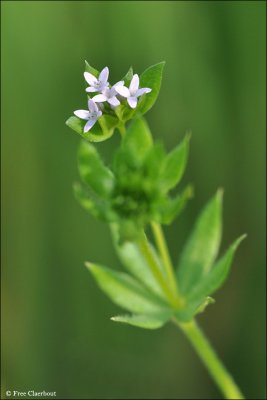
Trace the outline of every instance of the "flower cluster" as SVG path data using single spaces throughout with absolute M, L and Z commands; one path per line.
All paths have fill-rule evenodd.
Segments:
M 86 88 L 86 92 L 91 94 L 96 93 L 88 102 L 88 110 L 77 110 L 73 112 L 77 117 L 87 121 L 84 127 L 84 133 L 88 132 L 94 125 L 101 116 L 105 110 L 104 103 L 108 103 L 111 109 L 113 110 L 120 105 L 122 101 L 126 100 L 130 108 L 135 109 L 137 106 L 138 98 L 152 91 L 152 88 L 139 88 L 140 82 L 138 74 L 134 74 L 129 84 L 129 88 L 125 86 L 123 79 L 112 86 L 108 83 L 109 71 L 108 67 L 105 67 L 100 73 L 98 78 L 89 72 L 84 72 L 84 77 L 89 86 Z

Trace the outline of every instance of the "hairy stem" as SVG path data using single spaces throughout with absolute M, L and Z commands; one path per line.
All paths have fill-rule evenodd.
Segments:
M 193 320 L 187 323 L 181 323 L 174 319 L 175 324 L 179 326 L 185 334 L 191 343 L 201 359 L 207 368 L 209 372 L 225 397 L 225 399 L 245 399 L 235 382 L 222 363 L 213 349 L 211 345 L 195 321 Z
M 172 264 L 167 245 L 162 229 L 160 224 L 153 222 L 151 222 L 151 226 L 157 247 L 167 274 L 168 279 L 170 287 L 172 288 L 173 292 L 178 299 L 181 300 L 179 295 L 178 286 L 174 273 L 174 269 Z
M 176 296 L 174 296 L 173 292 L 170 288 L 163 275 L 155 259 L 145 235 L 144 236 L 144 237 L 138 241 L 138 246 L 141 252 L 144 256 L 148 265 L 150 268 L 155 278 L 159 284 L 170 303 L 175 309 L 179 309 L 180 305 Z

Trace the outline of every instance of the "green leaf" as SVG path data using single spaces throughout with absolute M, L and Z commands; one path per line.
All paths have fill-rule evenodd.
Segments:
M 75 182 L 73 186 L 74 193 L 75 197 L 82 207 L 94 217 L 106 222 L 116 221 L 117 217 L 110 208 L 109 202 L 102 199 L 98 198 L 91 193 L 88 193 L 88 190 L 84 186 L 77 182 Z
M 125 273 L 112 270 L 105 267 L 90 263 L 86 263 L 86 265 L 94 277 L 99 286 L 103 291 L 114 303 L 131 312 L 139 314 L 157 315 L 168 311 L 168 307 L 164 303 L 148 292 L 133 278 L 129 275 Z
M 98 78 L 98 77 L 100 73 L 98 70 L 93 67 L 85 60 L 85 71 L 90 73 L 96 77 Z
M 138 159 L 143 160 L 144 156 L 152 145 L 153 141 L 151 133 L 147 123 L 144 118 L 141 117 L 136 119 L 132 122 L 123 138 L 122 147 L 129 149 L 132 154 Z
M 133 77 L 133 69 L 134 68 L 130 67 L 127 73 L 122 79 L 124 81 L 124 85 L 127 86 L 128 86 Z
M 216 303 L 215 302 L 215 300 L 211 297 L 209 296 L 208 295 L 198 307 L 196 310 L 195 315 L 200 314 L 198 313 L 203 313 L 207 307 L 208 305 Z
M 186 322 L 190 321 L 198 314 L 204 312 L 205 308 L 210 304 L 212 304 L 216 301 L 213 298 L 209 297 L 201 297 L 201 299 L 194 299 L 193 301 L 187 302 L 186 307 L 176 312 L 175 313 L 176 318 L 181 322 Z
M 108 198 L 111 194 L 113 190 L 114 186 L 114 178 L 112 172 L 105 166 L 100 157 L 95 147 L 88 142 L 82 141 L 79 149 L 78 156 L 79 172 L 81 177 L 86 184 L 97 194 L 101 197 Z
M 159 182 L 163 164 L 166 156 L 166 153 L 164 147 L 161 143 L 155 143 L 154 145 L 149 148 L 144 161 L 144 171 L 147 183 L 149 185 L 153 184 L 155 182 L 158 189 L 162 192 L 162 187 L 161 182 Z
M 137 327 L 147 329 L 157 329 L 162 327 L 170 318 L 170 313 L 166 313 L 164 314 L 160 314 L 156 316 L 142 315 L 122 315 L 116 316 L 111 318 L 112 321 L 118 322 L 131 325 Z
M 123 124 L 134 117 L 137 113 L 136 114 L 136 109 L 131 109 L 128 105 L 127 101 L 126 100 L 122 100 L 120 105 L 114 109 L 115 113 L 117 116 L 119 120 L 123 122 Z
M 105 140 L 109 138 L 113 135 L 115 128 L 118 126 L 119 122 L 117 118 L 113 116 L 109 115 L 103 115 L 99 118 L 98 122 L 100 126 L 102 129 L 102 136 L 103 136 L 101 141 Z M 90 140 L 93 141 L 100 141 L 98 140 Z
M 185 294 L 191 291 L 201 279 L 204 275 L 208 273 L 217 255 L 221 239 L 222 223 L 222 191 L 219 190 L 206 206 L 198 218 L 192 233 L 183 250 L 179 264 L 178 275 L 179 286 L 183 294 Z
M 163 69 L 166 62 L 161 62 L 148 68 L 141 74 L 140 79 L 140 88 L 147 87 L 152 89 L 151 92 L 142 96 L 139 101 L 136 110 L 136 114 L 139 113 L 144 114 L 152 107 L 156 100 L 158 96 L 160 90 L 162 78 Z
M 120 240 L 118 226 L 117 224 L 111 224 L 111 231 L 114 244 L 117 253 L 120 260 L 126 269 L 133 275 L 145 286 L 151 291 L 162 298 L 166 297 L 165 296 L 160 286 L 154 276 L 152 272 L 138 246 L 137 243 L 127 241 L 122 243 Z M 151 248 L 154 258 L 159 267 L 162 268 L 159 259 L 156 254 L 156 253 L 151 244 L 149 244 Z
M 229 248 L 225 253 L 216 263 L 208 274 L 202 278 L 202 279 L 194 289 L 188 298 L 188 302 L 193 302 L 208 295 L 210 295 L 220 288 L 226 279 L 230 269 L 235 252 L 242 241 L 247 235 L 243 235 L 237 239 Z
M 169 153 L 165 159 L 162 172 L 162 184 L 167 192 L 168 191 L 177 185 L 181 179 L 184 172 L 188 157 L 189 149 L 189 141 L 191 135 L 187 134 L 181 143 L 173 150 Z
M 75 116 L 71 116 L 66 122 L 67 127 L 68 126 L 81 136 L 84 140 L 91 142 L 101 142 L 106 140 L 113 135 L 114 131 L 118 124 L 118 119 L 110 115 L 102 115 L 93 127 L 88 132 L 84 133 L 84 127 L 87 121 L 82 120 Z
M 186 205 L 187 201 L 193 197 L 193 187 L 189 184 L 183 191 L 182 193 L 178 195 L 173 199 L 169 199 L 167 203 L 162 210 L 161 216 L 161 220 L 160 222 L 167 225 L 173 222 L 174 219 L 182 212 Z
M 145 113 L 152 107 L 158 96 L 161 84 L 163 68 L 164 68 L 165 62 L 161 62 L 150 67 L 143 72 L 140 77 L 140 88 L 147 87 L 151 88 L 153 90 L 149 93 L 144 95 L 139 98 L 137 107 L 135 109 L 131 109 L 128 104 L 126 100 L 122 102 L 120 106 L 116 107 L 115 112 L 118 116 L 119 119 L 125 123 L 127 121 L 141 115 Z M 132 72 L 130 68 L 127 78 L 129 79 L 125 80 L 125 85 L 130 85 L 130 79 Z
M 76 182 L 73 186 L 74 193 L 76 198 L 84 209 L 97 218 L 102 217 L 102 213 L 96 208 L 94 202 L 89 198 L 88 194 L 85 190 L 80 183 Z

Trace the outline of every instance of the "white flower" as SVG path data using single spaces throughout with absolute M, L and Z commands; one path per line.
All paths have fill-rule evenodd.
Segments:
M 124 81 L 119 81 L 110 88 L 106 87 L 102 90 L 102 94 L 99 94 L 95 96 L 92 98 L 94 102 L 99 103 L 101 103 L 107 101 L 111 106 L 116 107 L 119 105 L 120 105 L 120 101 L 116 97 L 118 94 L 116 90 L 117 87 L 123 87 L 124 83 Z
M 117 93 L 121 95 L 122 96 L 127 98 L 127 101 L 130 107 L 134 109 L 137 105 L 138 97 L 142 96 L 144 94 L 151 92 L 152 89 L 148 88 L 139 88 L 139 76 L 135 73 L 130 84 L 129 89 L 124 86 L 117 86 L 116 89 Z
M 84 133 L 88 132 L 93 126 L 101 115 L 102 115 L 102 111 L 100 111 L 98 107 L 92 99 L 89 99 L 88 104 L 88 109 L 90 110 L 78 110 L 74 111 L 74 114 L 78 117 L 87 121 L 84 127 Z
M 86 87 L 86 92 L 102 92 L 108 85 L 108 81 L 109 71 L 108 67 L 106 67 L 100 72 L 98 80 L 95 76 L 88 72 L 84 72 L 84 77 L 87 82 L 90 85 L 87 89 Z

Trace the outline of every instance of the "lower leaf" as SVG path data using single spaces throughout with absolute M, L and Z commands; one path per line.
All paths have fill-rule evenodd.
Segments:
M 117 252 L 119 258 L 122 263 L 127 270 L 145 286 L 151 291 L 162 298 L 166 297 L 165 296 L 161 288 L 147 263 L 136 242 L 128 241 L 121 242 L 120 239 L 119 228 L 118 224 L 111 224 L 111 231 L 115 248 Z M 154 249 L 150 243 L 149 244 L 150 248 L 156 263 L 157 263 L 159 268 L 162 269 L 159 259 Z
M 232 261 L 236 250 L 239 245 L 246 236 L 247 235 L 243 235 L 237 239 L 229 248 L 225 253 L 216 263 L 208 274 L 202 278 L 198 285 L 197 284 L 188 297 L 188 302 L 193 302 L 199 299 L 210 295 L 220 288 L 226 279 L 231 266 Z
M 94 277 L 99 286 L 108 297 L 116 304 L 127 310 L 137 314 L 143 314 L 156 315 L 171 311 L 166 304 L 158 298 L 147 291 L 132 277 L 126 273 L 117 271 L 101 266 L 87 262 L 86 265 Z
M 183 192 L 173 199 L 170 199 L 162 211 L 162 219 L 161 223 L 165 224 L 169 224 L 172 223 L 175 218 L 182 212 L 186 205 L 187 201 L 193 197 L 193 187 L 189 184 L 183 191 Z

